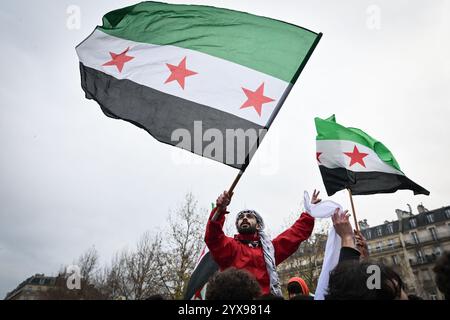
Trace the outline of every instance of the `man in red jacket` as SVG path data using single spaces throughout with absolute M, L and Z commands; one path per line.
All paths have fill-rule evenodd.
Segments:
M 288 229 L 271 241 L 264 231 L 264 222 L 261 216 L 254 210 L 245 210 L 238 213 L 236 220 L 237 235 L 232 238 L 225 235 L 222 228 L 225 220 L 226 209 L 230 202 L 231 196 L 226 191 L 216 200 L 216 206 L 212 211 L 206 228 L 205 241 L 214 259 L 222 271 L 230 267 L 245 269 L 254 275 L 260 286 L 263 295 L 270 294 L 282 296 L 279 280 L 276 270 L 276 266 L 285 260 L 297 250 L 301 242 L 310 237 L 314 226 L 314 218 L 305 212 L 301 214 L 300 218 Z M 316 203 L 321 201 L 318 197 L 319 192 L 314 191 L 311 203 Z

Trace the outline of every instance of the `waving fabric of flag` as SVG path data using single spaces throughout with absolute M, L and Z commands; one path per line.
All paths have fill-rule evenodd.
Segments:
M 189 5 L 176 5 L 154 2 L 144 2 L 108 13 L 103 18 L 103 24 L 95 29 L 91 35 L 76 48 L 80 63 L 82 85 L 87 97 L 97 101 L 107 116 L 128 121 L 144 129 L 159 141 L 182 148 L 240 169 L 249 162 L 250 151 L 256 149 L 262 139 L 264 129 L 268 129 L 317 44 L 321 35 L 303 28 L 280 21 L 236 11 L 205 6 Z M 246 140 L 242 147 L 233 142 L 241 132 Z
M 361 130 L 356 128 L 347 128 L 337 123 L 334 115 L 327 119 L 315 118 L 317 134 L 316 142 L 317 150 L 316 156 L 325 187 L 329 197 L 340 190 L 348 188 L 356 195 L 383 193 L 391 193 L 401 189 L 411 190 L 416 194 L 430 195 L 428 191 L 405 176 L 393 155 L 384 145 Z
M 209 280 L 209 278 L 213 276 L 215 272 L 219 271 L 219 267 L 213 258 L 206 244 L 203 249 L 200 257 L 197 264 L 194 269 L 187 286 L 184 295 L 184 300 L 205 300 L 206 291 L 207 283 Z

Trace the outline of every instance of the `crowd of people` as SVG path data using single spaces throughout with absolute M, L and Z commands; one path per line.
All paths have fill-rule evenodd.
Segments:
M 314 218 L 304 211 L 293 226 L 271 241 L 264 231 L 264 220 L 255 210 L 244 210 L 238 213 L 235 222 L 238 234 L 233 237 L 226 236 L 222 229 L 232 195 L 225 192 L 217 199 L 216 206 L 211 213 L 206 230 L 205 241 L 220 270 L 208 282 L 206 293 L 206 300 L 255 300 L 265 299 L 314 300 L 314 293 L 310 292 L 306 282 L 301 277 L 294 277 L 289 280 L 287 287 L 287 296 L 283 294 L 275 267 L 297 250 L 299 245 L 311 235 L 314 225 Z M 338 264 L 330 271 L 325 300 L 416 300 L 421 298 L 414 295 L 407 295 L 400 275 L 388 266 L 371 260 L 365 239 L 361 233 L 352 228 L 347 211 L 336 209 L 332 216 L 333 226 L 341 241 Z M 448 301 L 450 297 L 450 253 L 444 253 L 435 265 L 434 269 L 437 286 Z M 318 197 L 319 193 L 314 191 L 311 203 L 315 204 L 321 201 Z M 378 279 L 371 279 L 373 273 L 369 270 L 377 270 Z

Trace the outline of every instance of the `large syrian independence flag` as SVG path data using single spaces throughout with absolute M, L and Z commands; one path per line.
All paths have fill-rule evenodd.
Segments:
M 81 82 L 87 98 L 96 100 L 107 116 L 128 121 L 146 130 L 158 140 L 241 169 L 250 161 L 250 150 L 255 151 L 262 139 L 264 130 L 268 129 L 317 44 L 321 35 L 294 25 L 271 19 L 235 11 L 204 6 L 188 5 L 176 5 L 154 2 L 143 2 L 135 5 L 110 12 L 103 17 L 103 24 L 95 29 L 93 33 L 76 48 L 80 60 Z M 238 144 L 236 131 L 244 134 L 245 144 Z
M 416 194 L 430 195 L 428 191 L 405 176 L 391 152 L 380 142 L 376 140 L 358 128 L 347 128 L 337 123 L 334 115 L 327 119 L 314 118 L 317 132 L 316 142 L 317 146 L 316 156 L 326 190 L 329 196 L 340 190 L 348 188 L 356 195 L 383 193 L 391 193 L 401 189 L 410 189 Z

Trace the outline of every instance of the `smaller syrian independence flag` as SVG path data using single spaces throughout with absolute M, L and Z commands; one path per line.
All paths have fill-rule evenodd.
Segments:
M 273 121 L 320 39 L 321 35 L 298 26 L 267 18 L 236 11 L 205 6 L 168 4 L 155 2 L 142 2 L 135 5 L 110 12 L 103 17 L 103 25 L 96 28 L 76 49 L 80 61 L 81 83 L 87 98 L 96 100 L 107 116 L 128 121 L 145 130 L 159 141 L 176 146 L 240 169 L 246 166 Z
M 429 191 L 415 183 L 405 176 L 391 152 L 381 143 L 359 129 L 355 128 L 348 128 L 336 123 L 334 115 L 327 119 L 315 118 L 317 134 L 316 142 L 317 150 L 316 156 L 325 187 L 329 196 L 340 190 L 348 188 L 356 195 L 383 193 L 391 193 L 401 189 L 411 190 L 416 194 L 422 194 L 429 195 Z

